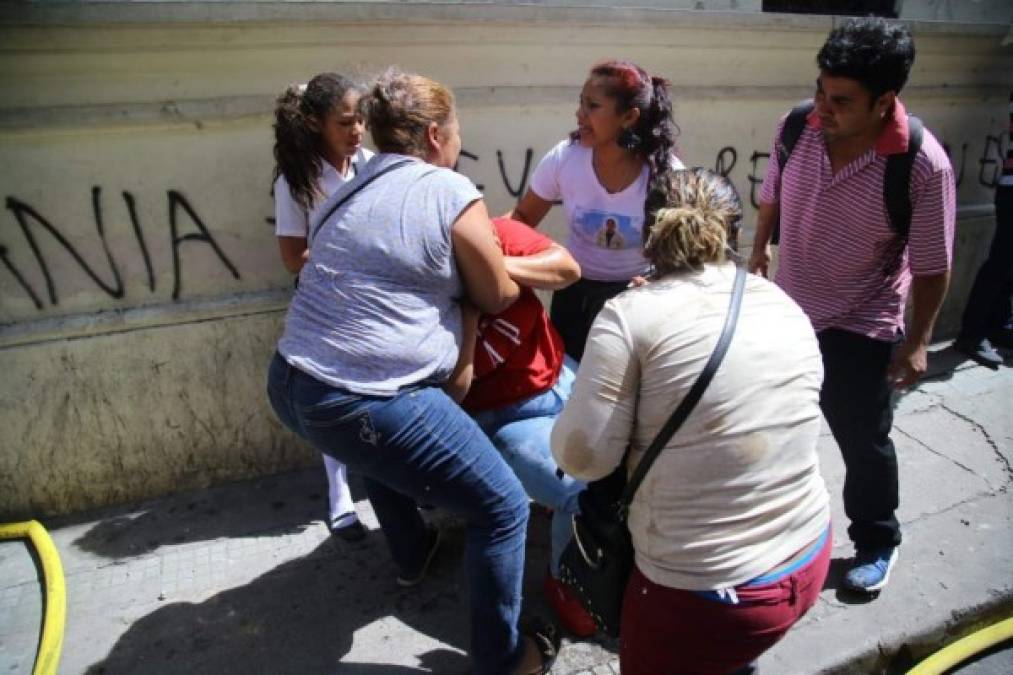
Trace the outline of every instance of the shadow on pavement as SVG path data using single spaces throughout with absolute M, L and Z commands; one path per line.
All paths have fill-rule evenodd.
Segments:
M 394 582 L 395 570 L 381 532 L 371 532 L 365 541 L 351 546 L 327 539 L 305 556 L 289 560 L 245 585 L 224 590 L 199 603 L 181 602 L 165 605 L 133 622 L 103 660 L 88 667 L 88 675 L 218 674 L 223 673 L 308 675 L 334 673 L 354 675 L 467 672 L 471 663 L 465 654 L 469 649 L 468 594 L 463 568 L 465 533 L 463 524 L 442 514 L 426 519 L 440 521 L 444 540 L 425 581 L 414 589 L 400 589 Z M 547 514 L 535 508 L 529 526 L 524 589 L 525 611 L 550 616 L 539 591 L 548 558 L 549 520 Z M 385 654 L 391 654 L 390 661 L 402 661 L 411 654 L 420 662 L 417 667 L 383 663 Z M 341 660 L 353 650 L 353 635 L 358 642 L 349 662 Z
M 973 367 L 982 367 L 951 344 L 944 348 L 929 352 L 927 370 L 923 379 L 930 380 L 947 380 L 951 379 L 955 370 L 966 363 Z M 1004 360 L 1004 367 L 1013 367 L 1013 351 L 999 348 L 997 350 Z
M 308 469 L 225 485 L 197 492 L 193 491 L 156 499 L 131 507 L 131 513 L 123 514 L 121 509 L 111 511 L 86 533 L 72 542 L 81 549 L 104 557 L 119 559 L 149 553 L 163 546 L 218 539 L 257 536 L 266 532 L 280 534 L 301 532 L 312 521 L 325 519 L 327 508 L 327 485 L 321 467 Z M 350 482 L 355 500 L 363 499 L 363 491 L 354 476 Z M 85 516 L 91 520 L 97 517 L 94 512 Z
M 413 645 L 395 642 L 400 635 L 409 640 L 420 640 L 412 631 L 463 651 L 467 648 L 467 599 L 459 584 L 459 563 L 463 553 L 463 528 L 446 530 L 445 543 L 426 581 L 416 589 L 402 590 L 395 586 L 382 537 L 373 535 L 363 547 L 345 549 L 345 556 L 334 556 L 331 541 L 325 541 L 306 556 L 286 562 L 245 585 L 225 590 L 199 603 L 173 603 L 160 608 L 134 622 L 103 660 L 88 667 L 88 675 L 143 674 L 298 673 L 462 673 L 469 663 L 464 655 L 442 646 L 417 656 L 425 668 L 338 663 L 352 649 L 352 637 L 363 628 L 384 619 L 392 624 L 367 633 L 381 642 L 368 650 L 369 655 L 389 652 L 402 657 Z M 412 632 L 399 626 L 398 621 L 408 625 Z

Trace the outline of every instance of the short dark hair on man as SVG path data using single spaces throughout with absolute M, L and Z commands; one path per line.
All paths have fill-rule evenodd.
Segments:
M 874 99 L 889 91 L 900 92 L 906 82 L 915 57 L 914 43 L 908 29 L 902 24 L 888 22 L 879 18 L 855 18 L 834 29 L 819 52 L 816 59 L 818 67 L 831 76 L 853 78 L 869 91 Z

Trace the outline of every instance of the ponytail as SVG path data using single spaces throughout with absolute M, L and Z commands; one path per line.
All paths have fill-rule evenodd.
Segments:
M 307 211 L 311 210 L 318 194 L 318 182 L 322 168 L 318 150 L 317 134 L 310 127 L 308 121 L 301 108 L 302 94 L 306 85 L 290 85 L 276 101 L 274 130 L 275 135 L 274 156 L 276 163 L 273 180 L 277 180 L 279 175 L 284 176 L 294 201 L 301 207 Z
M 673 107 L 669 91 L 669 84 L 666 79 L 658 76 L 650 76 L 651 100 L 647 110 L 642 110 L 638 127 L 641 131 L 642 151 L 649 167 L 649 175 L 647 193 L 645 201 L 645 232 L 652 221 L 653 213 L 663 205 L 667 189 L 669 176 L 672 170 L 672 156 L 679 131 L 673 117 Z
M 316 201 L 320 196 L 319 181 L 322 170 L 322 140 L 320 134 L 312 127 L 310 117 L 322 123 L 330 111 L 339 104 L 349 91 L 355 91 L 359 88 L 349 79 L 335 73 L 320 73 L 304 85 L 290 85 L 276 100 L 274 131 L 275 136 L 274 155 L 276 164 L 273 179 L 284 176 L 295 202 L 307 211 L 312 209 Z

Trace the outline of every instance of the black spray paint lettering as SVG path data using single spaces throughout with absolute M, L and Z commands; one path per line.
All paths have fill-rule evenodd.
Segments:
M 100 199 L 101 190 L 98 186 L 92 188 L 92 200 L 95 224 L 113 279 L 113 284 L 108 284 L 97 274 L 65 236 L 45 218 L 29 205 L 13 197 L 7 197 L 6 206 L 14 215 L 44 277 L 50 303 L 54 305 L 58 304 L 58 297 L 49 267 L 39 248 L 28 219 L 35 222 L 51 235 L 71 256 L 91 279 L 111 297 L 118 299 L 124 297 L 124 288 L 117 264 L 111 253 L 105 236 Z M 23 281 L 20 273 L 15 276 Z M 36 301 L 36 306 L 40 308 L 40 304 Z
M 955 180 L 955 185 L 959 188 L 963 182 L 968 148 L 969 148 L 969 144 L 966 141 L 961 144 L 961 154 L 959 168 Z M 948 143 L 944 142 L 943 147 L 945 152 L 951 161 L 951 167 L 953 164 L 953 157 L 951 147 Z
M 22 288 L 29 296 L 37 309 L 43 309 L 43 303 L 31 286 L 25 279 L 21 273 L 9 258 L 7 246 L 0 245 L 0 257 L 6 269 L 11 273 Z
M 497 159 L 501 177 L 508 193 L 519 200 L 524 194 L 527 183 L 531 163 L 533 156 L 533 149 L 529 147 L 525 152 L 524 164 L 520 181 L 516 188 L 512 187 L 507 174 L 502 151 L 497 150 Z
M 997 136 L 986 135 L 985 143 L 979 163 L 979 183 L 984 186 L 993 188 L 997 186 L 1001 172 L 1005 150 L 1004 138 L 1008 143 L 1009 139 L 1008 134 L 1001 134 Z
M 133 230 L 141 252 L 147 273 L 149 289 L 153 293 L 155 290 L 155 280 L 151 260 L 137 214 L 136 209 L 135 200 L 130 192 L 124 191 L 122 195 L 130 217 Z
M 235 279 L 240 279 L 240 275 L 237 269 L 220 248 L 208 229 L 192 207 L 182 194 L 174 190 L 168 190 L 169 216 L 172 246 L 172 256 L 174 279 L 172 298 L 176 301 L 179 297 L 181 286 L 179 246 L 183 243 L 189 241 L 202 241 L 210 245 L 221 261 L 232 274 Z M 177 215 L 179 208 L 185 210 L 193 223 L 201 231 L 197 233 L 192 233 L 180 236 L 178 232 L 177 221 Z
M 714 171 L 727 179 L 737 162 L 737 152 L 735 148 L 731 146 L 726 146 L 717 153 Z
M 40 249 L 33 229 L 40 227 L 66 251 L 91 280 L 112 298 L 121 299 L 127 294 L 118 265 L 111 251 L 105 234 L 104 217 L 101 205 L 101 188 L 96 186 L 92 188 L 93 215 L 96 229 L 113 281 L 104 280 L 62 232 L 32 206 L 14 197 L 7 197 L 6 206 L 13 214 L 45 280 L 47 297 L 51 305 L 59 305 L 57 289 L 50 270 L 50 265 Z M 169 209 L 170 241 L 172 247 L 174 284 L 172 298 L 178 300 L 181 288 L 180 247 L 184 242 L 199 241 L 209 245 L 236 280 L 240 278 L 239 272 L 215 241 L 209 230 L 192 206 L 180 192 L 171 190 L 167 192 Z M 145 266 L 148 289 L 154 293 L 156 287 L 153 265 L 137 212 L 136 202 L 132 194 L 124 191 L 122 195 L 131 223 L 132 230 Z M 11 259 L 8 247 L 0 244 L 0 261 L 30 298 L 37 309 L 44 309 L 43 300 Z M 199 232 L 179 235 L 178 211 L 184 210 Z
M 750 184 L 750 202 L 754 209 L 759 209 L 757 197 L 757 187 L 762 184 L 766 170 L 766 163 L 764 163 L 764 168 L 762 174 L 759 168 L 759 160 L 769 160 L 770 154 L 765 152 L 756 152 L 754 151 L 750 158 L 751 166 L 751 171 L 748 177 Z
M 454 171 L 458 171 L 458 169 L 460 162 L 460 156 L 477 162 L 480 158 L 478 156 L 462 148 L 458 160 L 455 164 L 453 168 Z M 476 188 L 480 191 L 484 191 L 485 186 L 481 184 L 476 183 Z

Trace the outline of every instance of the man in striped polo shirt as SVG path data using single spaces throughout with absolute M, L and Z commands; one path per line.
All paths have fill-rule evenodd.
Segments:
M 927 346 L 949 282 L 955 214 L 955 186 L 951 164 L 937 140 L 926 129 L 910 175 L 911 220 L 906 240 L 892 227 L 884 201 L 884 173 L 889 155 L 908 152 L 909 126 L 905 109 L 898 97 L 914 59 L 914 46 L 907 28 L 878 19 L 853 19 L 832 31 L 817 57 L 820 73 L 816 84 L 815 105 L 783 168 L 778 161 L 779 126 L 762 188 L 750 270 L 766 275 L 770 259 L 770 239 L 775 221 L 781 223 L 780 258 L 775 280 L 807 313 L 817 334 L 826 370 L 820 405 L 842 453 L 846 468 L 844 503 L 856 552 L 855 563 L 844 578 L 845 587 L 870 594 L 885 587 L 902 538 L 895 512 L 899 503 L 896 455 L 889 433 L 892 425 L 891 388 L 913 386 L 927 368 Z M 913 308 L 911 322 L 904 328 L 905 304 L 910 290 Z

